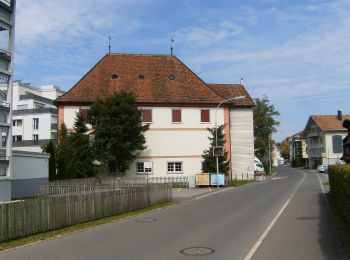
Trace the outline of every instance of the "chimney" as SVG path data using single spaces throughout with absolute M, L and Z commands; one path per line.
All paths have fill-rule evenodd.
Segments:
M 241 79 L 240 81 L 240 85 L 244 86 L 242 85 L 244 85 L 244 81 L 242 77 Z
M 342 112 L 343 111 L 339 110 L 337 112 L 337 119 L 341 121 L 342 121 Z

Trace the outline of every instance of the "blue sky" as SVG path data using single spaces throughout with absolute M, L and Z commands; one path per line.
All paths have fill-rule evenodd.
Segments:
M 214 1 L 204 0 L 73 0 L 50 1 L 46 0 L 29 1 L 17 0 L 15 71 L 15 78 L 31 83 L 35 86 L 50 84 L 58 85 L 64 90 L 70 89 L 108 50 L 108 34 L 112 36 L 112 52 L 121 53 L 153 53 L 166 54 L 170 52 L 170 38 L 174 39 L 174 54 L 186 64 L 207 83 L 238 83 L 243 76 L 246 88 L 253 98 L 261 98 L 264 94 L 282 115 L 277 118 L 281 123 L 278 129 L 281 133 L 274 135 L 277 141 L 302 130 L 311 114 L 336 114 L 337 110 L 342 110 L 344 114 L 350 114 L 350 1 L 346 0 L 250 0 L 235 1 L 219 0 Z

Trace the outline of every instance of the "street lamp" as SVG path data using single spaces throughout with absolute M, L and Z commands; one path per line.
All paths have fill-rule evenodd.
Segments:
M 218 109 L 221 105 L 222 104 L 226 102 L 234 100 L 238 100 L 246 98 L 245 96 L 237 96 L 232 98 L 226 99 L 220 102 L 216 108 L 215 113 L 215 147 L 218 147 L 218 143 L 217 132 L 218 129 L 217 124 L 217 113 Z M 216 156 L 216 160 L 217 178 L 217 187 L 219 187 L 219 161 L 218 159 L 219 155 L 214 155 Z

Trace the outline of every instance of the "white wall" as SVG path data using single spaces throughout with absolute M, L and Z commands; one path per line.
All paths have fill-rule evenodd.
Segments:
M 15 151 L 14 149 L 13 154 L 13 159 L 12 178 L 13 180 L 20 179 L 29 179 L 44 178 L 48 178 L 48 162 L 50 155 L 43 153 L 36 153 L 20 151 Z
M 341 156 L 342 158 L 343 153 L 333 153 L 333 142 L 332 137 L 335 135 L 341 135 L 343 140 L 346 137 L 347 133 L 345 129 L 344 128 L 344 132 L 337 132 L 325 133 L 324 137 L 325 137 L 325 150 L 323 154 L 322 155 L 322 163 L 325 164 L 330 164 L 330 165 L 338 163 L 343 163 L 340 159 Z
M 246 177 L 248 172 L 249 178 L 253 178 L 254 174 L 254 143 L 253 120 L 253 108 L 234 108 L 230 110 L 230 124 L 231 146 L 231 152 L 232 172 L 233 176 L 236 175 L 239 179 L 242 175 Z

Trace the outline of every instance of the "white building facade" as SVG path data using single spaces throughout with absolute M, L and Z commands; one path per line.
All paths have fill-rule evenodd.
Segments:
M 307 139 L 307 148 L 309 160 L 309 168 L 315 169 L 318 165 L 325 164 L 329 165 L 343 163 L 340 159 L 343 155 L 343 151 L 342 140 L 346 137 L 347 133 L 347 129 L 342 126 L 343 120 L 350 119 L 350 115 L 342 115 L 341 111 L 338 111 L 338 115 L 315 115 L 310 117 L 304 131 L 304 134 Z
M 34 87 L 27 83 L 23 83 L 20 81 L 15 81 L 13 85 L 13 106 L 12 129 L 12 133 L 13 149 L 18 150 L 36 152 L 42 152 L 41 145 L 46 145 L 50 140 L 57 141 L 57 109 L 53 104 L 53 100 L 65 93 L 56 86 L 52 85 L 38 87 Z
M 143 112 L 143 120 L 145 124 L 149 124 L 149 129 L 146 133 L 146 150 L 142 151 L 126 173 L 126 177 L 148 176 L 161 177 L 186 176 L 194 179 L 195 175 L 202 172 L 202 154 L 210 145 L 208 128 L 213 128 L 217 125 L 225 124 L 225 132 L 226 142 L 225 149 L 228 153 L 231 168 L 229 178 L 254 178 L 254 170 L 253 101 L 242 84 L 206 84 L 173 55 L 142 55 L 108 54 L 69 91 L 55 102 L 59 110 L 58 117 L 59 125 L 64 122 L 68 129 L 72 129 L 76 113 L 88 109 L 92 101 L 103 94 L 100 89 L 91 89 L 100 85 L 105 91 L 109 88 L 117 91 L 122 89 L 131 91 L 135 94 L 138 105 Z M 242 95 L 242 100 L 224 103 L 218 109 L 217 107 L 220 102 L 227 99 L 231 99 Z M 106 67 L 118 68 L 118 73 L 109 72 Z M 108 78 L 108 82 L 90 82 L 99 79 Z M 108 173 L 107 166 L 103 172 Z
M 7 201 L 11 200 L 11 149 L 12 144 L 11 141 L 11 111 L 12 83 L 13 67 L 14 45 L 15 23 L 15 10 L 16 0 L 0 0 L 0 130 L 2 139 L 0 143 L 0 201 Z

